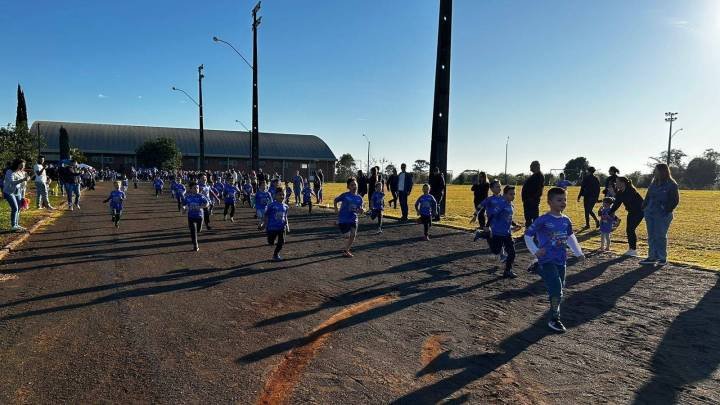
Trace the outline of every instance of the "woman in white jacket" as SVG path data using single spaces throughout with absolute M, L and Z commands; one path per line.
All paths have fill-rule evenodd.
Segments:
M 22 194 L 29 177 L 25 171 L 25 161 L 22 159 L 15 159 L 12 163 L 10 167 L 5 173 L 3 184 L 3 196 L 10 206 L 10 220 L 11 230 L 15 232 L 22 231 L 26 230 L 19 225 L 20 213 L 20 208 L 23 198 Z

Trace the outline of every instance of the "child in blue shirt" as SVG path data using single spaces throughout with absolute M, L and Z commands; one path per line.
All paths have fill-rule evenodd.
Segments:
M 232 178 L 228 178 L 226 182 L 223 187 L 224 206 L 223 219 L 225 222 L 227 219 L 228 211 L 230 215 L 230 221 L 234 223 L 234 218 L 235 210 L 236 196 L 240 191 L 235 185 Z
M 568 217 L 563 214 L 567 204 L 567 191 L 559 187 L 553 187 L 548 192 L 547 198 L 550 211 L 539 217 L 526 230 L 524 239 L 529 251 L 538 259 L 537 271 L 542 278 L 546 286 L 550 301 L 550 318 L 548 325 L 551 329 L 560 332 L 567 331 L 560 319 L 560 308 L 565 280 L 567 252 L 566 254 L 566 246 L 570 247 L 574 255 L 580 260 L 584 260 L 584 256 L 577 239 L 573 232 L 572 223 Z M 534 238 L 538 239 L 538 245 L 535 244 Z
M 256 215 L 258 219 L 258 230 L 262 230 L 265 213 L 267 207 L 272 201 L 274 197 L 267 191 L 267 187 L 265 183 L 261 182 L 259 186 L 259 190 L 255 195 L 255 203 Z
M 182 184 L 182 180 L 178 178 L 178 180 L 175 184 L 175 197 L 177 204 L 179 213 L 180 212 L 182 212 L 182 202 L 186 192 L 186 187 Z
M 363 199 L 358 193 L 358 187 L 357 180 L 353 177 L 349 177 L 346 183 L 348 191 L 338 196 L 334 200 L 334 208 L 338 215 L 338 224 L 341 234 L 347 239 L 343 251 L 343 256 L 350 258 L 353 257 L 350 249 L 356 237 L 358 220 L 358 214 L 364 213 L 363 204 Z M 338 204 L 342 205 L 338 212 Z
M 252 198 L 253 190 L 252 186 L 247 180 L 243 180 L 242 189 L 242 205 L 244 206 L 246 201 L 248 205 L 248 206 L 252 208 L 253 207 Z
M 155 190 L 155 197 L 158 198 L 158 196 L 162 193 L 163 185 L 164 187 L 164 182 L 160 177 L 156 177 L 153 183 Z
M 486 198 L 476 207 L 476 211 L 471 219 L 470 223 L 474 223 L 481 215 L 485 216 L 486 214 L 488 217 L 494 208 L 495 203 L 503 198 L 501 194 L 502 188 L 501 184 L 499 180 L 493 180 L 489 185 L 492 195 Z M 489 241 L 491 234 L 490 228 L 486 226 L 475 231 L 474 241 L 481 239 L 486 239 Z M 487 225 L 489 221 L 480 221 Z
M 112 221 L 115 227 L 118 228 L 120 219 L 122 212 L 125 198 L 125 193 L 121 190 L 122 186 L 121 181 L 116 181 L 114 185 L 115 185 L 115 189 L 110 194 L 103 202 L 104 203 L 110 202 L 110 206 Z
M 207 230 L 211 230 L 210 220 L 214 206 L 214 201 L 218 199 L 218 195 L 215 190 L 211 185 L 207 183 L 207 176 L 204 174 L 200 176 L 200 180 L 198 184 L 199 192 L 201 194 L 208 200 L 208 205 L 202 208 L 204 220 L 205 225 Z
M 432 224 L 432 218 L 438 213 L 438 204 L 435 198 L 430 193 L 429 195 L 430 188 L 428 184 L 424 184 L 422 189 L 424 193 L 416 200 L 415 207 L 417 212 L 420 217 L 419 220 L 423 225 L 424 231 L 424 240 L 430 240 L 429 234 L 429 230 Z
M 275 248 L 272 260 L 277 262 L 283 260 L 279 254 L 285 243 L 285 233 L 289 231 L 288 212 L 289 206 L 283 202 L 286 197 L 285 191 L 281 188 L 277 188 L 273 202 L 268 205 L 264 215 L 264 223 L 266 228 L 267 240 L 269 245 L 275 245 Z M 275 242 L 277 238 L 277 244 Z
M 302 193 L 303 201 L 302 206 L 308 206 L 309 209 L 308 214 L 312 214 L 312 198 L 315 194 L 310 185 L 308 181 L 305 181 L 302 191 Z
M 377 182 L 375 185 L 375 190 L 371 197 L 371 212 L 370 216 L 373 220 L 377 218 L 378 228 L 376 234 L 383 234 L 382 227 L 384 204 L 384 193 L 382 192 L 383 186 L 381 182 Z
M 121 191 L 125 192 L 126 194 L 129 187 L 129 182 L 127 176 L 128 175 L 123 175 L 122 182 L 122 187 Z
M 611 242 L 611 234 L 614 228 L 618 225 L 619 219 L 612 211 L 612 207 L 616 199 L 612 197 L 604 197 L 602 205 L 598 212 L 598 216 L 600 219 L 600 226 L 601 240 L 600 251 L 609 251 Z
M 290 198 L 292 197 L 293 191 L 290 185 L 290 183 L 289 181 L 285 181 L 285 198 L 284 203 L 288 205 L 290 204 Z
M 205 210 L 209 207 L 210 203 L 209 199 L 204 195 L 200 193 L 200 189 L 198 184 L 194 182 L 190 182 L 188 192 L 183 199 L 183 207 L 187 210 L 188 218 L 188 224 L 191 234 L 191 239 L 194 251 L 199 251 L 199 246 L 197 238 L 197 234 L 200 232 L 205 214 Z
M 521 229 L 513 220 L 514 210 L 513 202 L 515 198 L 515 187 L 509 185 L 504 187 L 502 198 L 498 199 L 494 202 L 492 212 L 488 214 L 488 224 L 491 236 L 488 240 L 492 253 L 498 255 L 505 264 L 505 269 L 503 275 L 506 278 L 516 278 L 517 276 L 512 270 L 513 265 L 516 254 L 512 232 Z

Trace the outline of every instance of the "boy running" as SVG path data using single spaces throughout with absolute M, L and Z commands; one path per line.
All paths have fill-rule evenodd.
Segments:
M 184 208 L 187 209 L 188 217 L 188 224 L 191 234 L 191 239 L 194 251 L 199 251 L 199 246 L 197 236 L 201 229 L 205 210 L 209 207 L 210 203 L 209 199 L 205 195 L 201 194 L 198 184 L 192 181 L 189 185 L 188 194 L 184 197 L 183 202 Z
M 553 187 L 548 192 L 547 198 L 549 207 L 549 211 L 534 221 L 526 230 L 524 240 L 530 252 L 535 255 L 538 261 L 531 268 L 536 267 L 546 286 L 550 301 L 550 318 L 548 325 L 551 329 L 560 332 L 567 331 L 560 319 L 560 308 L 565 280 L 567 252 L 565 246 L 569 246 L 575 256 L 582 261 L 585 257 L 573 231 L 571 220 L 562 213 L 567 204 L 567 192 L 559 187 Z M 538 245 L 535 244 L 534 238 L 538 239 Z
M 470 222 L 472 223 L 479 219 L 478 215 L 485 215 L 490 216 L 490 213 L 494 211 L 495 207 L 503 198 L 501 194 L 502 189 L 500 181 L 494 179 L 490 184 L 490 188 L 492 195 L 483 200 L 476 208 L 476 212 Z M 481 239 L 489 239 L 492 235 L 488 227 L 476 230 L 475 234 L 474 241 Z M 485 224 L 489 224 L 489 220 L 484 222 Z
M 338 224 L 341 234 L 347 239 L 343 251 L 343 256 L 350 258 L 353 257 L 350 249 L 356 237 L 358 221 L 358 214 L 362 214 L 364 210 L 362 206 L 363 202 L 363 198 L 357 193 L 358 187 L 357 181 L 353 176 L 347 179 L 347 185 L 348 191 L 340 195 L 334 199 L 334 208 L 338 215 Z M 337 206 L 340 202 L 341 206 L 339 212 Z
M 241 192 L 235 185 L 231 177 L 229 177 L 223 187 L 224 205 L 223 220 L 227 221 L 228 211 L 230 215 L 230 221 L 234 222 L 235 207 L 236 199 L 236 195 Z
M 255 196 L 255 203 L 256 215 L 258 219 L 258 230 L 262 229 L 264 222 L 264 218 L 267 207 L 273 199 L 273 197 L 267 190 L 265 182 L 260 182 L 259 189 Z
M 382 191 L 383 186 L 381 182 L 377 182 L 375 186 L 375 190 L 371 198 L 371 212 L 370 216 L 372 220 L 377 219 L 378 227 L 376 234 L 383 234 L 382 228 L 384 205 L 384 195 L 385 195 Z
M 113 225 L 117 228 L 119 227 L 119 221 L 122 213 L 124 200 L 126 199 L 125 194 L 122 190 L 122 185 L 121 181 L 114 182 L 115 190 L 111 191 L 110 195 L 102 202 L 105 203 L 110 202 L 110 207 Z
M 514 209 L 513 202 L 515 198 L 515 186 L 505 186 L 502 199 L 498 199 L 494 205 L 493 212 L 488 214 L 490 231 L 491 236 L 488 240 L 492 253 L 498 255 L 505 264 L 505 270 L 502 277 L 509 278 L 516 278 L 517 276 L 512 270 L 512 268 L 516 254 L 512 236 L 512 232 L 521 229 L 513 220 Z M 503 248 L 505 253 L 503 256 Z
M 430 239 L 429 232 L 432 222 L 432 218 L 438 213 L 438 204 L 435 198 L 430 193 L 430 187 L 428 184 L 424 184 L 422 189 L 424 194 L 418 198 L 415 204 L 416 211 L 420 217 L 419 222 L 423 224 L 424 232 L 424 239 L 428 242 Z
M 248 206 L 252 208 L 253 207 L 252 200 L 253 189 L 251 184 L 246 180 L 244 180 L 242 186 L 242 201 L 243 207 L 246 201 L 248 205 Z
M 182 212 L 182 202 L 186 192 L 186 187 L 182 184 L 182 180 L 180 179 L 179 178 L 175 185 L 175 198 L 177 202 L 178 210 L 180 212 Z
M 164 181 L 158 175 L 153 182 L 154 187 L 155 191 L 155 196 L 157 199 L 159 195 L 162 194 L 163 187 L 164 185 Z
M 289 232 L 288 213 L 289 206 L 283 202 L 286 196 L 283 188 L 278 188 L 275 193 L 274 200 L 265 211 L 264 222 L 266 226 L 268 245 L 275 245 L 275 248 L 272 260 L 276 262 L 283 260 L 279 254 L 285 243 L 285 233 Z M 277 238 L 277 244 L 275 242 Z
M 310 186 L 309 182 L 306 180 L 303 187 L 302 192 L 303 202 L 302 206 L 308 206 L 309 211 L 307 212 L 312 215 L 312 197 L 316 195 L 315 194 Z

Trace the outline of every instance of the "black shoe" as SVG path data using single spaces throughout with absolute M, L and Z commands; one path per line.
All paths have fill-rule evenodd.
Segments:
M 656 262 L 656 266 L 662 267 L 668 264 L 668 262 L 665 258 L 665 260 L 659 260 Z
M 559 332 L 563 333 L 567 330 L 560 320 L 561 319 L 553 319 L 548 322 L 548 327 L 553 330 Z
M 508 278 L 513 279 L 518 277 L 516 273 L 515 274 L 512 270 L 508 270 L 504 272 L 503 275 L 504 278 Z

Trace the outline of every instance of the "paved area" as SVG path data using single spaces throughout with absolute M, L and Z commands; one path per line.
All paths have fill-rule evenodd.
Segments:
M 113 228 L 107 208 L 101 204 L 110 186 L 105 184 L 84 196 L 82 211 L 69 212 L 0 263 L 0 286 L 0 403 L 96 403 L 100 402 L 221 403 L 539 403 L 720 403 L 720 287 L 717 274 L 669 266 L 661 269 L 639 266 L 636 260 L 594 254 L 584 264 L 570 264 L 564 313 L 568 333 L 559 336 L 548 332 L 544 323 L 547 301 L 540 279 L 523 271 L 529 262 L 528 252 L 520 252 L 517 280 L 504 280 L 492 257 L 465 232 L 435 228 L 431 242 L 421 241 L 421 225 L 388 222 L 384 235 L 372 236 L 370 220 L 361 226 L 354 259 L 341 258 L 333 214 L 322 210 L 309 217 L 304 210 L 293 210 L 283 263 L 269 263 L 272 250 L 255 227 L 250 209 L 239 209 L 237 223 L 223 222 L 216 213 L 214 230 L 201 233 L 201 252 L 192 252 L 186 221 L 167 196 L 156 200 L 148 188 L 131 190 L 120 229 Z

